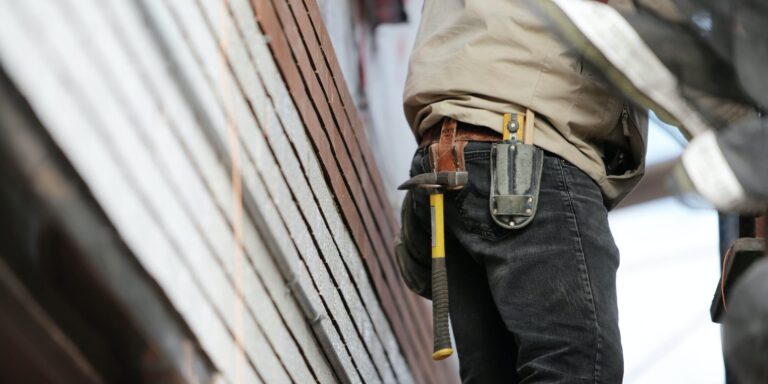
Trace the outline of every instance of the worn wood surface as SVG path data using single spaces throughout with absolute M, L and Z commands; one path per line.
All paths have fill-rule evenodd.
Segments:
M 140 360 L 115 362 L 125 367 L 146 367 L 145 373 L 168 382 L 183 378 L 187 382 L 209 382 L 214 375 L 213 368 L 184 323 L 154 282 L 134 259 L 74 170 L 40 123 L 24 97 L 11 82 L 6 73 L 0 73 L 0 126 L 3 161 L 5 183 L 2 188 L 6 206 L 12 205 L 10 212 L 5 209 L 6 235 L 10 231 L 18 242 L 26 245 L 3 256 L 18 260 L 22 258 L 48 259 L 56 263 L 55 272 L 84 289 L 94 288 L 94 292 L 79 292 L 67 284 L 67 293 L 58 291 L 62 286 L 53 286 L 54 296 L 69 295 L 65 301 L 76 302 L 80 296 L 85 301 L 78 318 L 96 322 L 96 332 L 103 331 L 105 326 L 121 334 L 100 333 L 105 338 L 91 334 L 105 343 L 129 339 L 131 344 L 112 351 L 127 359 L 131 356 Z M 50 374 L 52 366 L 48 361 L 34 373 L 20 361 L 20 377 Z M 33 362 L 46 354 L 45 345 L 31 342 L 20 349 L 28 348 Z M 61 307 L 45 301 L 44 309 L 56 313 Z M 30 238 L 44 236 L 37 242 L 29 242 Z M 27 382 L 37 382 L 41 380 L 27 378 Z M 72 337 L 80 338 L 85 335 L 76 333 Z M 65 362 L 67 358 L 58 358 L 57 362 Z M 10 353 L 19 348 L 10 347 Z M 91 301 L 100 296 L 97 302 Z
M 269 40 L 269 46 L 304 123 L 316 148 L 335 195 L 342 197 L 338 203 L 351 230 L 352 237 L 365 261 L 385 311 L 417 379 L 426 382 L 447 382 L 447 371 L 441 371 L 430 361 L 428 352 L 431 347 L 430 315 L 421 301 L 405 290 L 397 273 L 391 241 L 397 226 L 390 209 L 387 209 L 380 176 L 373 162 L 362 125 L 340 70 L 328 35 L 314 1 L 291 0 L 285 1 L 252 0 L 258 21 Z
M 431 332 L 428 308 L 402 285 L 393 259 L 392 240 L 397 227 L 362 127 L 314 1 L 220 0 L 141 0 L 131 3 L 118 0 L 43 0 L 32 2 L 0 0 L 0 65 L 25 96 L 47 130 L 75 167 L 135 256 L 168 296 L 226 382 L 358 382 L 373 383 L 446 382 L 446 373 L 437 371 L 429 360 Z

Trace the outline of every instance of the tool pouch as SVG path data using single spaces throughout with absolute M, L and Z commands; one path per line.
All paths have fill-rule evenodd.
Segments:
M 508 229 L 517 229 L 526 226 L 536 214 L 543 163 L 543 152 L 540 148 L 517 141 L 502 141 L 493 145 L 491 151 L 491 170 L 490 209 L 493 220 L 499 225 Z

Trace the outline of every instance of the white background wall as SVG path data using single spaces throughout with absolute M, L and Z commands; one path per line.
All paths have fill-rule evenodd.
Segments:
M 405 1 L 409 22 L 400 24 L 383 24 L 372 30 L 360 19 L 357 0 L 319 0 L 320 7 L 329 30 L 347 82 L 366 123 L 366 130 L 385 182 L 392 205 L 398 210 L 403 194 L 396 190 L 396 186 L 407 179 L 412 155 L 416 148 L 416 142 L 407 125 L 402 108 L 402 95 L 407 69 L 407 62 L 415 36 L 423 0 Z
M 609 216 L 610 224 L 622 258 L 618 276 L 618 285 L 620 324 L 625 355 L 625 383 L 723 383 L 724 371 L 721 353 L 719 326 L 710 321 L 709 307 L 720 276 L 717 213 L 711 210 L 689 208 L 672 197 L 612 212 Z M 675 157 L 681 152 L 681 146 L 658 125 L 652 123 L 649 136 L 649 151 L 647 157 L 649 165 Z

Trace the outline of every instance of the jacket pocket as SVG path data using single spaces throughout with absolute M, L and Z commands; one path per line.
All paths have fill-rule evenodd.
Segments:
M 621 116 L 624 133 L 629 143 L 629 153 L 631 157 L 631 163 L 627 166 L 625 171 L 619 174 L 607 174 L 605 180 L 601 180 L 600 184 L 605 194 L 605 202 L 607 207 L 611 209 L 617 205 L 639 182 L 645 171 L 645 160 L 647 129 L 647 113 L 625 106 Z

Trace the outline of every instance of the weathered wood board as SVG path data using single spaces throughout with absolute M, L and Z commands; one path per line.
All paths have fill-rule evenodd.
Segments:
M 430 319 L 422 303 L 404 289 L 394 265 L 391 242 L 397 227 L 359 119 L 314 1 L 218 0 L 100 0 L 0 0 L 0 65 L 29 102 L 40 121 L 79 174 L 138 261 L 163 290 L 220 373 L 222 382 L 287 383 L 323 382 L 378 383 L 441 382 L 443 377 L 429 366 Z

